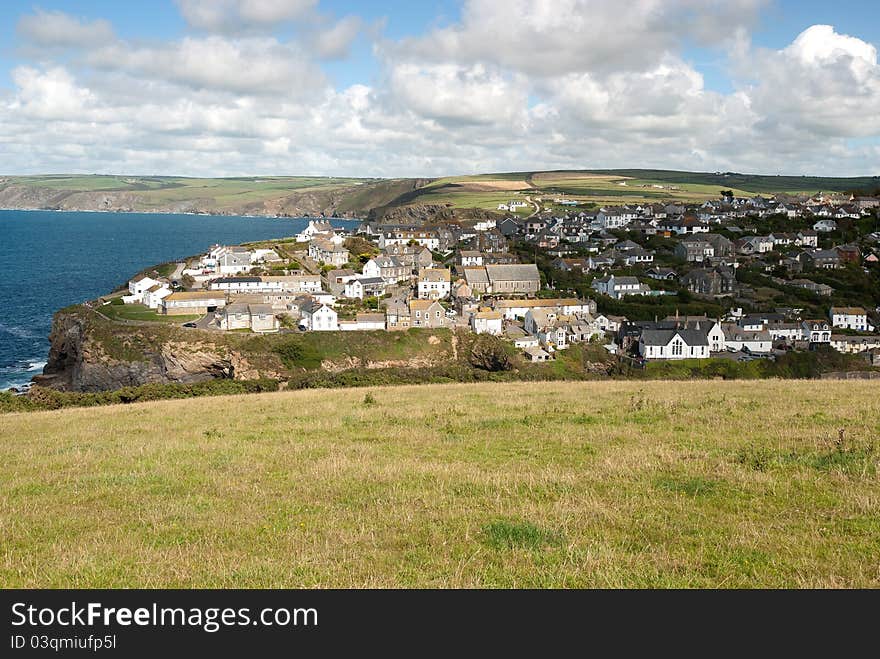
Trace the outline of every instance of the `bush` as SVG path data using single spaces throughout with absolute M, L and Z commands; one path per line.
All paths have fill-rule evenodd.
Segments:
M 491 372 L 508 371 L 512 369 L 512 362 L 508 353 L 508 345 L 496 336 L 485 334 L 477 337 L 470 352 L 469 363 L 476 368 Z

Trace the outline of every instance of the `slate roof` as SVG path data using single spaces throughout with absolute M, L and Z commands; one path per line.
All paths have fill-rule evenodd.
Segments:
M 512 264 L 508 265 L 489 265 L 485 266 L 488 277 L 490 281 L 540 281 L 540 275 L 536 264 Z
M 685 329 L 670 330 L 654 329 L 644 329 L 641 334 L 642 341 L 647 345 L 652 346 L 667 346 L 677 334 L 689 346 L 708 346 L 708 338 L 706 332 L 701 330 Z

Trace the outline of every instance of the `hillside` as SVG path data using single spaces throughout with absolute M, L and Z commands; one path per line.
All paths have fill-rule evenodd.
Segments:
M 141 212 L 276 215 L 334 215 L 352 217 L 388 217 L 396 221 L 416 221 L 498 213 L 498 206 L 513 200 L 525 203 L 513 213 L 526 217 L 539 210 L 559 210 L 563 199 L 586 205 L 669 201 L 694 202 L 717 198 L 721 189 L 731 189 L 739 196 L 873 190 L 880 187 L 880 177 L 835 178 L 634 170 L 594 170 L 503 173 L 438 178 L 370 179 L 322 177 L 255 177 L 212 179 L 153 176 L 0 176 L 0 208 L 21 209 L 134 211 Z
M 877 515 L 880 399 L 873 383 L 787 381 L 738 383 L 694 381 L 677 384 L 642 382 L 480 384 L 290 392 L 0 416 L 0 582 L 10 587 L 879 587 L 880 519 Z

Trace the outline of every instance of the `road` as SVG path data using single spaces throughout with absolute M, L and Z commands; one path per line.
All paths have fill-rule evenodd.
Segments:
M 535 207 L 535 211 L 525 219 L 529 219 L 540 213 L 541 209 L 540 205 L 535 201 L 532 200 L 530 196 L 525 196 L 525 200 L 530 203 Z
M 182 262 L 178 262 L 174 271 L 170 276 L 171 281 L 179 281 L 186 266 L 186 263 Z

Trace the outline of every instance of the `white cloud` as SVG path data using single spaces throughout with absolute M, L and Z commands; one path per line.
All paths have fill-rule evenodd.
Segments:
M 191 26 L 207 31 L 227 33 L 259 29 L 273 28 L 280 24 L 304 17 L 317 6 L 317 0 L 177 0 L 181 13 Z
M 631 0 L 623 4 L 618 0 L 468 0 L 462 11 L 462 19 L 459 24 L 435 30 L 422 37 L 408 39 L 399 44 L 385 44 L 386 49 L 398 56 L 438 61 L 451 60 L 461 62 L 487 61 L 535 76 L 555 76 L 560 74 L 593 70 L 613 71 L 648 66 L 663 54 L 680 49 L 684 39 L 692 39 L 710 44 L 722 44 L 735 36 L 737 29 L 750 25 L 765 0 Z
M 133 75 L 173 82 L 192 88 L 260 95 L 279 94 L 293 97 L 307 95 L 325 84 L 324 75 L 303 50 L 295 45 L 282 43 L 270 37 L 234 39 L 214 35 L 205 37 L 185 37 L 182 41 L 155 46 L 134 46 L 121 42 L 91 51 L 87 60 L 90 65 L 99 69 L 126 72 Z
M 86 22 L 59 11 L 51 11 L 37 10 L 36 13 L 22 17 L 18 24 L 17 29 L 20 34 L 35 45 L 52 48 L 89 47 L 116 39 L 111 24 L 104 19 Z
M 455 125 L 466 124 L 483 124 L 515 121 L 525 109 L 528 92 L 526 81 L 520 77 L 507 77 L 482 65 L 464 67 L 453 64 L 421 65 L 410 63 L 401 63 L 390 67 L 390 91 L 396 101 L 406 108 L 424 117 Z
M 364 27 L 364 22 L 357 16 L 347 16 L 342 19 L 326 27 L 318 27 L 308 30 L 306 41 L 309 48 L 314 54 L 323 59 L 338 59 L 348 56 L 351 45 Z
M 747 91 L 755 112 L 763 119 L 758 123 L 768 135 L 788 136 L 792 139 L 811 140 L 841 137 L 867 137 L 880 135 L 880 68 L 878 64 L 876 47 L 857 38 L 839 34 L 829 25 L 815 25 L 805 30 L 787 47 L 778 51 L 766 51 L 756 54 L 751 63 L 757 79 Z
M 170 172 L 195 175 L 306 174 L 409 176 L 548 168 L 638 167 L 830 174 L 865 174 L 880 168 L 880 76 L 875 45 L 824 26 L 812 26 L 779 50 L 757 50 L 750 45 L 747 28 L 762 0 L 636 0 L 626 5 L 608 0 L 513 1 L 473 0 L 466 5 L 459 23 L 377 49 L 380 70 L 373 81 L 333 90 L 319 60 L 344 55 L 365 24 L 358 16 L 335 21 L 318 14 L 315 2 L 180 1 L 181 9 L 197 29 L 210 31 L 163 42 L 133 42 L 114 38 L 111 26 L 53 13 L 41 31 L 26 19 L 19 24 L 20 35 L 32 44 L 70 49 L 41 51 L 38 64 L 19 65 L 12 73 L 13 90 L 0 98 L 0 139 L 8 167 L 24 172 L 50 171 L 139 173 Z M 702 74 L 685 56 L 685 42 L 709 43 L 716 34 L 730 35 L 716 55 L 749 74 L 734 80 L 735 92 L 708 90 Z M 289 21 L 298 38 L 267 35 L 267 29 Z

